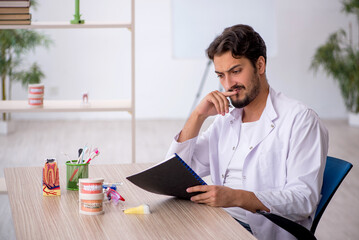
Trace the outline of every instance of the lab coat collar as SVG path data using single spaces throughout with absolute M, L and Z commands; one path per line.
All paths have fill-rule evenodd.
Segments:
M 272 98 L 277 94 L 270 86 L 269 91 L 269 93 L 267 99 L 266 106 L 262 114 L 262 115 L 265 114 L 271 121 L 275 120 L 278 116 L 273 105 Z
M 253 135 L 254 135 L 252 139 L 253 139 L 252 146 L 250 146 L 250 150 L 255 149 L 258 145 L 260 143 L 270 134 L 275 127 L 275 125 L 274 121 L 277 117 L 277 114 L 273 105 L 272 99 L 275 94 L 274 90 L 270 88 L 265 108 L 259 120 L 259 126 L 260 130 L 254 131 Z
M 258 129 L 253 132 L 253 139 L 252 137 L 253 142 L 249 143 L 250 145 L 249 149 L 247 149 L 247 153 L 245 155 L 245 159 L 258 145 L 260 143 L 272 132 L 275 127 L 274 121 L 277 117 L 277 114 L 273 105 L 272 99 L 276 94 L 274 90 L 270 88 L 266 103 L 266 105 L 260 118 L 258 121 L 259 122 Z M 230 112 L 231 117 L 227 117 L 227 122 L 231 127 L 237 134 L 237 139 L 233 141 L 239 141 L 239 134 L 241 130 L 241 124 L 242 120 L 243 108 L 240 109 L 236 108 Z M 229 157 L 224 164 L 227 168 L 230 161 Z M 245 160 L 244 165 L 247 164 Z
M 236 120 L 241 119 L 243 111 L 243 108 L 234 108 L 236 107 L 232 108 L 230 111 L 230 115 L 234 118 L 231 119 Z

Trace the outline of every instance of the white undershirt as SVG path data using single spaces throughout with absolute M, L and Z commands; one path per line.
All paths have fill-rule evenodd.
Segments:
M 232 158 L 229 163 L 223 185 L 235 189 L 243 189 L 242 174 L 244 161 L 246 156 L 247 150 L 251 145 L 253 133 L 258 124 L 258 121 L 254 122 L 241 123 L 241 129 L 239 138 L 239 142 L 235 152 Z M 224 208 L 231 216 L 243 222 L 247 223 L 246 216 L 246 210 L 238 207 L 232 207 L 228 208 Z

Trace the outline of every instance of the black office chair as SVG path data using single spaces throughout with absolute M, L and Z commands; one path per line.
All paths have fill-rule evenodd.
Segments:
M 277 225 L 286 230 L 299 239 L 307 240 L 316 239 L 314 235 L 316 229 L 320 219 L 327 206 L 330 201 L 343 180 L 351 169 L 353 165 L 350 163 L 340 159 L 328 156 L 327 159 L 324 174 L 323 184 L 321 192 L 322 197 L 317 208 L 313 222 L 310 230 L 309 230 L 301 225 L 278 215 L 262 211 L 256 211 Z

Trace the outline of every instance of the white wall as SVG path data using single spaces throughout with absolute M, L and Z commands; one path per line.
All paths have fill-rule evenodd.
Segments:
M 272 56 L 277 53 L 277 25 L 275 8 L 276 8 L 275 0 L 257 0 L 253 1 L 243 0 L 211 0 L 172 0 L 171 10 L 172 20 L 173 52 L 174 57 L 179 58 L 206 58 L 205 49 L 213 39 L 227 27 L 240 23 L 249 25 L 261 33 L 262 38 L 266 40 L 267 50 L 267 55 Z
M 341 7 L 340 0 L 321 0 L 311 1 L 275 0 L 277 54 L 268 58 L 267 75 L 271 86 L 291 97 L 299 99 L 312 108 L 323 118 L 346 118 L 346 111 L 336 83 L 322 72 L 315 75 L 309 70 L 310 62 L 316 48 L 326 40 L 329 34 L 341 27 L 347 28 L 349 20 L 354 20 L 340 11 Z M 80 99 L 83 91 L 89 91 L 90 99 L 118 99 L 130 97 L 130 47 L 130 36 L 127 30 L 110 29 L 80 30 L 40 30 L 54 38 L 54 45 L 48 50 L 41 48 L 27 58 L 28 62 L 37 61 L 45 72 L 46 99 Z M 138 118 L 186 118 L 196 94 L 207 60 L 203 59 L 174 59 L 172 52 L 172 37 L 171 0 L 136 0 L 136 112 Z M 109 0 L 100 1 L 88 0 L 81 2 L 81 12 L 85 21 L 130 20 L 130 14 L 127 10 L 130 5 L 129 1 Z M 38 0 L 40 6 L 33 14 L 33 21 L 69 21 L 72 17 L 74 0 Z M 28 114 L 14 113 L 13 118 L 116 118 L 129 117 L 123 113 L 64 113 Z M 212 66 L 201 97 L 206 93 L 218 87 L 218 81 L 213 72 Z M 26 99 L 26 91 L 16 83 L 13 87 L 13 99 Z

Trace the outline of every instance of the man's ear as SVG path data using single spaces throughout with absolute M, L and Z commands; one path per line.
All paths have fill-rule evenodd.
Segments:
M 256 66 L 257 64 L 257 70 L 259 74 L 264 74 L 265 72 L 266 67 L 266 63 L 264 57 L 262 56 L 260 56 L 257 60 Z

